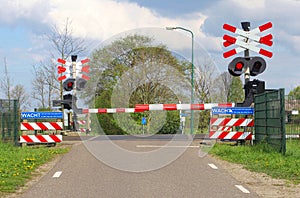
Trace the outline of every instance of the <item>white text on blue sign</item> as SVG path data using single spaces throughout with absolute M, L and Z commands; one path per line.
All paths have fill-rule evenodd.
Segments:
M 212 114 L 216 115 L 221 114 L 243 114 L 247 115 L 254 114 L 254 108 L 248 107 L 239 107 L 227 108 L 213 107 L 212 110 Z
M 62 112 L 22 112 L 21 115 L 21 119 L 44 119 L 55 118 L 59 119 L 63 118 L 63 116 Z

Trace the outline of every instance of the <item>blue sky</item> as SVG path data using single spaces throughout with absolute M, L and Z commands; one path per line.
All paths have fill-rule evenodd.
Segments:
M 285 88 L 287 93 L 292 89 L 300 85 L 300 21 L 300 0 L 294 0 L 215 0 L 210 1 L 190 0 L 115 0 L 86 0 L 82 1 L 66 0 L 62 1 L 56 0 L 0 0 L 1 5 L 0 22 L 0 72 L 4 72 L 4 58 L 6 58 L 9 73 L 15 85 L 20 84 L 25 85 L 27 92 L 31 92 L 32 66 L 38 64 L 49 57 L 49 45 L 44 36 L 54 24 L 61 28 L 67 17 L 72 20 L 74 36 L 98 42 L 108 39 L 112 36 L 122 32 L 137 28 L 154 27 L 163 28 L 167 26 L 181 26 L 192 30 L 195 35 L 195 41 L 201 45 L 212 57 L 220 71 L 227 71 L 227 66 L 233 57 L 224 59 L 222 53 L 227 50 L 222 45 L 222 37 L 225 33 L 230 34 L 221 28 L 225 22 L 240 28 L 241 21 L 250 21 L 252 29 L 269 21 L 273 22 L 273 28 L 266 33 L 273 33 L 274 45 L 268 49 L 272 51 L 274 55 L 271 59 L 265 58 L 267 62 L 267 70 L 256 78 L 265 80 L 267 88 Z M 1 99 L 4 93 L 0 92 Z M 256 54 L 251 52 L 252 56 Z

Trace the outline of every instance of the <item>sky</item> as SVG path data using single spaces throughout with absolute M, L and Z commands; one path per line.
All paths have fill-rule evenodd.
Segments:
M 72 21 L 73 35 L 93 42 L 90 46 L 90 51 L 101 42 L 123 32 L 138 28 L 164 28 L 168 26 L 179 26 L 191 30 L 195 36 L 195 42 L 205 49 L 212 58 L 220 71 L 227 71 L 228 64 L 234 57 L 243 56 L 243 52 L 225 59 L 222 54 L 229 49 L 223 47 L 223 34 L 237 36 L 223 29 L 223 24 L 230 24 L 241 29 L 241 22 L 250 21 L 252 29 L 271 21 L 274 27 L 259 34 L 261 36 L 272 33 L 274 45 L 270 47 L 261 45 L 257 46 L 273 52 L 273 58 L 263 57 L 267 63 L 267 70 L 255 78 L 266 81 L 266 88 L 271 89 L 285 88 L 286 94 L 294 88 L 300 85 L 300 11 L 300 0 L 211 0 L 207 1 L 201 0 L 85 0 L 63 0 L 0 0 L 1 5 L 0 20 L 0 74 L 4 73 L 4 57 L 6 61 L 9 74 L 13 81 L 14 85 L 21 84 L 30 92 L 33 78 L 33 65 L 37 65 L 48 58 L 50 47 L 45 36 L 53 25 L 62 28 L 67 18 Z M 262 56 L 253 52 L 249 53 L 254 56 Z M 0 98 L 4 97 L 0 91 Z

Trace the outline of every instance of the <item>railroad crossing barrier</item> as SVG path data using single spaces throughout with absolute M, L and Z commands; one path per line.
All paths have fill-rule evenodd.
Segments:
M 20 138 L 19 143 L 57 143 L 62 142 L 62 135 L 21 135 Z
M 22 131 L 31 130 L 63 130 L 63 123 L 61 122 L 22 122 L 20 127 Z
M 238 140 L 252 140 L 252 132 L 244 131 L 232 131 L 232 127 L 244 127 L 242 128 L 251 127 L 251 129 L 254 125 L 254 123 L 253 119 L 241 118 L 211 118 L 210 121 L 210 125 L 209 138 L 214 139 Z
M 20 130 L 23 131 L 34 131 L 34 135 L 32 135 L 24 134 L 19 137 L 19 143 L 36 144 L 44 143 L 51 144 L 55 144 L 62 141 L 62 135 L 43 135 L 37 134 L 37 131 L 52 131 L 63 130 L 63 122 L 59 121 L 53 121 L 37 122 L 37 120 L 42 119 L 48 119 L 54 120 L 52 119 L 57 119 L 61 120 L 63 117 L 63 113 L 61 112 L 39 112 L 35 111 L 33 112 L 21 112 L 21 119 L 24 121 L 20 123 Z M 34 122 L 27 122 L 27 120 L 34 120 Z
M 109 108 L 89 109 L 84 109 L 83 108 L 82 113 L 133 113 L 149 111 L 166 110 L 164 111 L 181 110 L 210 110 L 214 107 L 234 107 L 234 103 L 207 103 L 205 104 L 137 104 L 136 103 L 135 108 Z
M 85 128 L 86 122 L 85 120 L 77 120 L 77 124 L 79 124 L 79 131 L 82 132 L 86 132 L 86 126 Z
M 77 122 L 79 125 L 79 131 L 82 132 L 87 133 L 87 135 L 90 131 L 90 126 L 89 128 L 90 124 L 91 123 L 87 124 L 89 123 L 85 120 L 78 120 Z M 90 123 L 90 120 L 89 121 Z
M 19 143 L 36 144 L 55 144 L 61 142 L 62 142 L 62 135 L 21 135 L 19 139 Z M 22 122 L 20 128 L 22 131 L 41 130 L 63 130 L 63 123 L 61 122 Z

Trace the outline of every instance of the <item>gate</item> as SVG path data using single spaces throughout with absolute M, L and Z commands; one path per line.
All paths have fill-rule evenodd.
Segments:
M 284 89 L 280 89 L 278 90 L 267 91 L 264 93 L 255 95 L 254 101 L 255 109 L 255 122 L 254 120 L 255 126 L 255 143 L 266 143 L 272 147 L 275 150 L 284 154 L 286 151 L 286 145 L 285 122 L 285 102 Z
M 0 123 L 1 137 L 1 141 L 17 143 L 18 139 L 19 125 L 19 113 L 18 115 L 19 109 L 19 101 L 17 100 L 12 100 L 0 99 Z

